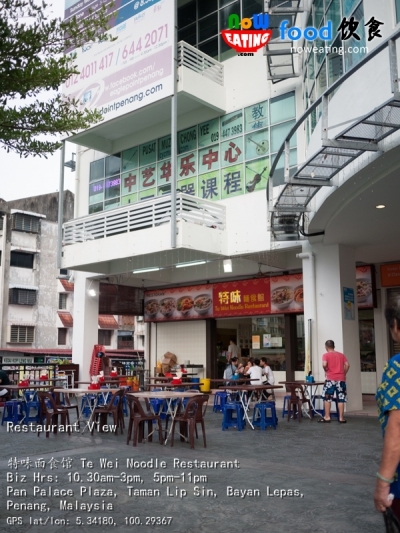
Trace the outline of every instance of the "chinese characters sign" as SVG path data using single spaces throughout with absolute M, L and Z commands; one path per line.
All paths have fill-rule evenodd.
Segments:
M 270 314 L 270 278 L 254 279 L 234 282 L 220 283 L 213 285 L 214 317 L 248 316 Z

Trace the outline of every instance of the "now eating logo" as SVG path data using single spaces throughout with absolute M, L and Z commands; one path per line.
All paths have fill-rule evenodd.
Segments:
M 272 30 L 268 30 L 269 24 L 269 14 L 261 14 L 255 15 L 251 18 L 244 18 L 240 20 L 239 16 L 235 14 L 231 14 L 228 19 L 228 29 L 220 32 L 226 44 L 239 53 L 255 52 L 268 44 L 272 36 Z

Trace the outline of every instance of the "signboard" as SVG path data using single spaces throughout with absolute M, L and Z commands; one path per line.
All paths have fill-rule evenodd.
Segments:
M 144 311 L 145 321 L 156 322 L 211 318 L 213 310 L 213 297 L 212 284 L 175 288 L 162 290 L 146 291 L 144 302 Z
M 34 357 L 29 357 L 3 356 L 2 359 L 2 363 L 5 364 L 15 365 L 24 364 L 30 364 L 34 363 Z
M 114 42 L 89 43 L 73 51 L 76 56 L 75 63 L 80 74 L 73 74 L 63 86 L 63 94 L 79 101 L 79 109 L 87 108 L 100 111 L 106 121 L 136 110 L 169 96 L 173 93 L 173 80 L 174 0 L 151 0 L 146 2 L 132 2 L 127 5 L 120 6 L 121 1 L 117 1 L 114 9 L 118 9 L 117 14 L 110 22 L 111 28 L 108 33 L 117 38 Z M 65 18 L 75 15 L 79 21 L 86 17 L 90 6 L 82 7 L 86 2 L 66 0 Z M 99 7 L 102 2 L 93 7 Z
M 304 307 L 303 288 L 303 280 L 301 272 L 300 274 L 295 274 L 275 277 L 271 277 L 271 314 L 277 313 L 279 314 L 283 313 L 302 312 Z
M 252 349 L 260 349 L 260 336 L 258 335 L 253 335 L 252 338 Z
M 400 286 L 400 263 L 394 263 L 390 264 L 380 265 L 381 277 L 381 287 L 389 287 Z
M 258 278 L 249 280 L 214 284 L 213 287 L 214 313 L 214 317 L 252 316 L 270 314 L 270 278 Z
M 357 299 L 358 309 L 368 308 L 373 308 L 375 305 L 374 298 L 375 300 L 375 281 L 374 272 L 370 264 L 365 266 L 360 266 L 356 267 L 356 277 Z
M 351 288 L 343 287 L 343 293 L 344 315 L 344 319 L 347 320 L 354 320 L 355 318 L 355 308 L 354 303 L 355 305 L 354 290 Z

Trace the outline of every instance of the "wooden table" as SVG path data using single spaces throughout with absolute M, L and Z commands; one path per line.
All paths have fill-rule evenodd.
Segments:
M 167 406 L 167 413 L 171 416 L 172 420 L 170 427 L 165 439 L 164 445 L 166 445 L 170 436 L 172 430 L 173 422 L 176 416 L 180 402 L 176 402 L 175 406 L 172 405 L 174 399 L 181 399 L 199 395 L 199 391 L 188 391 L 184 392 L 170 391 L 148 391 L 144 392 L 126 393 L 138 398 L 149 399 L 161 399 L 166 400 Z
M 87 428 L 88 429 L 91 430 L 91 424 L 93 423 L 93 419 L 94 411 L 97 407 L 100 394 L 108 393 L 110 392 L 113 394 L 119 390 L 119 388 L 115 389 L 99 389 L 77 388 L 65 388 L 67 389 L 59 388 L 54 388 L 54 392 L 58 393 L 69 394 L 74 395 L 80 412 L 77 422 L 83 420 L 83 413 L 80 408 L 78 398 L 81 395 L 92 394 L 96 397 L 93 406 L 90 401 L 88 404 L 91 412 L 86 424 L 81 433 L 83 434 Z
M 313 402 L 317 395 L 317 391 L 319 386 L 324 385 L 325 382 L 321 381 L 322 382 L 308 382 L 304 380 L 297 381 L 282 381 L 278 383 L 285 385 L 285 386 L 290 389 L 291 394 L 296 394 L 295 392 L 296 388 L 304 387 L 304 392 L 306 396 L 310 399 L 310 404 L 313 412 L 320 416 L 323 416 L 315 408 Z M 302 407 L 302 411 L 303 415 L 307 415 L 310 419 L 309 413 Z M 315 391 L 313 394 L 313 387 L 315 387 Z
M 244 385 L 236 385 L 231 383 L 223 388 L 230 390 L 230 391 L 239 393 L 240 401 L 244 409 L 244 417 L 248 422 L 251 428 L 254 430 L 254 427 L 248 415 L 249 407 L 252 397 L 254 392 L 260 391 L 261 392 L 273 389 L 280 389 L 284 388 L 280 385 L 250 385 L 252 384 Z M 250 396 L 247 395 L 247 392 L 251 392 Z
M 170 382 L 166 382 L 168 383 L 148 384 L 147 387 L 152 388 L 172 389 L 181 388 L 190 388 L 201 385 L 198 383 L 186 383 L 184 382 L 180 384 L 173 384 Z

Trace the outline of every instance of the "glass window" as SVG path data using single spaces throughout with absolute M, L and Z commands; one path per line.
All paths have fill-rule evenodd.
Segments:
M 178 8 L 178 27 L 181 28 L 191 23 L 196 21 L 196 0 L 192 0 L 192 1 L 188 3 L 183 6 Z
M 216 37 L 211 39 L 200 44 L 198 47 L 199 50 L 213 58 L 218 59 L 218 37 Z
M 118 175 L 118 177 L 115 177 L 105 180 L 105 200 L 118 197 L 120 196 L 120 189 L 121 179 Z
M 113 175 L 118 174 L 119 174 L 120 170 L 121 159 L 119 154 L 117 155 L 110 156 L 105 158 L 105 177 L 115 176 Z
M 218 9 L 218 0 L 202 0 L 198 2 L 198 17 L 201 18 L 210 14 Z
M 360 0 L 343 0 L 343 15 L 344 17 L 348 17 L 352 12 L 356 6 L 356 5 L 360 3 Z M 355 15 L 355 20 L 360 20 L 356 17 Z
M 270 123 L 273 124 L 287 120 L 296 117 L 295 101 L 294 92 L 288 93 L 278 97 L 271 99 L 270 104 Z
M 111 345 L 111 341 L 113 330 L 99 330 L 98 333 L 98 342 L 100 345 L 109 346 Z
M 107 200 L 104 204 L 104 210 L 107 210 L 116 208 L 120 206 L 120 201 L 119 196 L 118 198 L 108 201 Z
M 399 23 L 400 19 L 400 0 L 395 0 L 396 14 L 396 22 Z
M 134 147 L 129 149 L 122 152 L 122 172 L 127 170 L 136 169 L 138 166 L 138 157 L 139 151 L 138 147 Z
M 361 40 L 357 40 L 353 38 L 344 41 L 345 55 L 345 66 L 346 72 L 355 65 L 365 56 L 366 38 L 365 34 L 364 17 L 363 4 L 361 3 L 358 7 L 354 13 L 354 19 L 360 22 L 356 31 Z
M 327 11 L 326 17 L 326 21 L 331 20 L 332 22 L 333 34 L 332 38 L 334 39 L 336 34 L 336 31 L 339 26 L 341 21 L 340 4 L 340 0 L 332 0 L 332 1 Z
M 11 251 L 10 258 L 10 266 L 16 266 L 14 267 L 33 269 L 34 258 L 34 254 L 24 253 L 15 251 Z
M 319 28 L 321 24 L 322 21 L 323 23 L 324 11 L 324 0 L 315 0 L 314 7 L 314 16 L 315 28 Z
M 343 73 L 343 59 L 342 55 L 335 53 L 328 55 L 328 86 L 332 85 L 335 81 L 341 77 Z
M 67 309 L 67 301 L 68 295 L 64 293 L 59 293 L 59 298 L 58 309 Z
M 183 41 L 193 46 L 195 46 L 197 43 L 196 24 L 194 23 L 181 30 L 178 30 L 178 42 Z
M 198 22 L 199 32 L 199 42 L 206 40 L 218 34 L 218 13 L 214 13 L 206 17 Z
M 226 44 L 222 37 L 220 35 L 219 40 L 220 50 L 219 61 L 224 61 L 228 59 L 237 55 L 237 52 L 232 48 Z
M 305 359 L 305 343 L 304 320 L 304 315 L 297 315 L 296 318 L 297 343 L 297 359 L 296 366 L 295 370 L 300 371 L 304 371 Z
M 103 211 L 103 204 L 102 202 L 94 205 L 89 206 L 89 214 L 91 214 Z
M 324 61 L 320 70 L 317 77 L 317 97 L 318 97 L 324 93 L 327 87 L 326 65 L 326 62 Z
M 363 372 L 375 372 L 376 370 L 375 336 L 374 329 L 374 314 L 373 310 L 359 310 L 359 330 L 360 348 L 361 370 Z
M 247 17 L 250 18 L 255 14 L 263 13 L 264 11 L 264 1 L 262 0 L 242 0 L 242 16 L 243 18 Z
M 89 203 L 90 205 L 102 201 L 104 198 L 104 180 L 95 183 L 91 183 L 89 186 Z
M 90 180 L 91 182 L 100 179 L 104 178 L 104 159 L 101 159 L 90 163 Z
M 273 316 L 258 317 L 252 319 L 252 336 L 258 336 L 260 340 L 260 349 L 252 349 L 252 356 L 256 358 L 266 357 L 269 365 L 273 371 L 286 371 L 285 354 L 285 320 L 284 315 L 275 315 Z M 264 335 L 270 335 L 271 344 L 273 342 L 276 347 L 272 348 L 264 348 Z
M 220 18 L 220 30 L 227 29 L 228 27 L 228 23 L 229 15 L 233 14 L 237 14 L 240 18 L 240 3 L 241 2 L 237 1 L 220 10 L 219 14 Z M 229 2 L 221 0 L 220 1 L 220 6 L 226 5 Z

